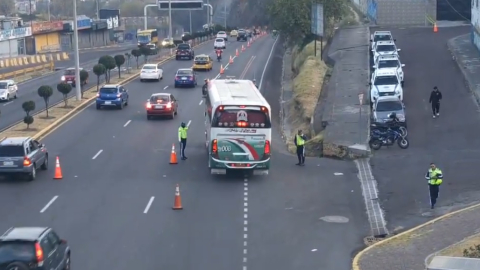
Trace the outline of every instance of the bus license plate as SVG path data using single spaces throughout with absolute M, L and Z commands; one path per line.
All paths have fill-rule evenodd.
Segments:
M 234 166 L 239 167 L 247 167 L 247 164 L 239 163 L 238 163 Z

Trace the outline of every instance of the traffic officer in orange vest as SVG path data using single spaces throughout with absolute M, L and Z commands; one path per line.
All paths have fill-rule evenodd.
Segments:
M 430 199 L 431 209 L 434 209 L 436 203 L 439 195 L 439 188 L 440 186 L 443 182 L 443 175 L 442 171 L 438 168 L 436 166 L 434 163 L 430 163 L 430 168 L 427 172 L 425 176 L 428 182 Z

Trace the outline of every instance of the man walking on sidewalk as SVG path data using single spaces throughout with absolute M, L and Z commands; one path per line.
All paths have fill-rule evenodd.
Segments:
M 433 89 L 434 89 L 431 93 L 429 100 L 429 104 L 430 102 L 432 107 L 433 118 L 435 118 L 439 116 L 440 105 L 440 101 L 442 98 L 442 94 L 437 87 L 436 85 Z

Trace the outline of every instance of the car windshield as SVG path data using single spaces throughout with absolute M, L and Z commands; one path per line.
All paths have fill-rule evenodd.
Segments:
M 185 76 L 189 76 L 193 74 L 194 73 L 190 70 L 178 70 L 177 73 L 177 75 Z
M 150 70 L 155 70 L 156 68 L 156 66 L 144 66 L 143 69 Z
M 382 102 L 378 102 L 376 109 L 376 110 L 380 112 L 391 111 L 399 111 L 403 109 L 403 107 L 401 103 L 397 101 L 384 101 Z
M 217 39 L 214 41 L 219 42 L 224 42 L 224 40 L 222 39 Z
M 208 57 L 197 57 L 196 56 L 195 61 L 202 62 L 207 62 L 209 60 Z
M 375 78 L 374 85 L 378 86 L 379 85 L 394 85 L 398 84 L 398 80 L 396 76 L 379 76 Z
M 395 46 L 393 45 L 378 45 L 376 49 L 377 52 L 392 52 L 396 50 Z
M 381 35 L 375 35 L 374 38 L 374 42 L 379 41 L 387 41 L 392 40 L 391 35 L 387 35 L 383 34 Z
M 0 89 L 7 89 L 7 87 L 8 83 L 4 82 L 0 82 Z
M 170 101 L 168 96 L 164 95 L 156 95 L 158 96 L 153 96 L 150 98 L 150 102 L 153 103 L 166 103 Z
M 397 60 L 380 60 L 378 63 L 378 67 L 379 69 L 384 68 L 395 68 L 400 66 L 399 61 Z
M 186 50 L 190 49 L 190 46 L 187 44 L 179 44 L 178 47 L 178 49 L 182 50 Z
M 0 264 L 3 264 L 4 262 L 19 261 L 27 262 L 35 259 L 35 251 L 33 243 L 28 242 L 14 241 L 5 241 L 0 243 Z
M 64 75 L 75 75 L 75 70 L 73 69 L 67 69 L 66 71 L 65 69 Z
M 101 88 L 100 91 L 100 93 L 107 94 L 112 94 L 117 93 L 117 89 L 115 88 Z
M 0 157 L 20 157 L 24 156 L 24 149 L 22 145 L 2 145 L 4 146 L 0 146 Z

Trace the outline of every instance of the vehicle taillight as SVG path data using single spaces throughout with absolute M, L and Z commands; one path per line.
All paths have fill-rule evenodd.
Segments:
M 264 154 L 269 155 L 270 155 L 270 150 L 271 152 L 270 147 L 270 142 L 271 141 L 267 140 L 265 142 Z
M 24 158 L 23 165 L 26 166 L 30 166 L 32 164 L 30 159 L 29 158 L 25 156 Z
M 167 102 L 166 108 L 172 108 L 172 104 L 169 102 L 168 104 Z
M 149 101 L 146 105 L 147 110 L 148 109 L 151 109 L 152 107 L 151 103 Z
M 247 123 L 242 121 L 238 122 L 237 121 L 237 126 L 242 127 L 247 127 Z
M 193 81 L 194 80 L 193 76 L 188 78 L 190 79 L 188 80 Z
M 100 95 L 100 93 L 97 93 L 96 96 L 99 97 Z
M 39 243 L 37 243 L 39 242 L 35 243 L 35 253 L 37 261 L 37 263 L 39 263 L 43 262 L 44 258 L 43 250 L 42 249 Z
M 212 152 L 213 154 L 217 154 L 218 150 L 217 139 L 214 139 L 212 143 Z
M 266 113 L 267 111 L 268 113 L 268 109 L 267 108 L 262 106 L 261 109 L 261 111 Z
M 178 80 L 181 78 L 178 76 L 176 76 L 175 79 Z

